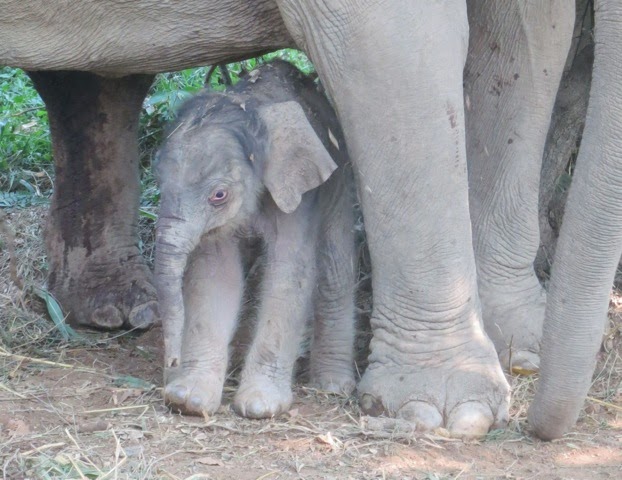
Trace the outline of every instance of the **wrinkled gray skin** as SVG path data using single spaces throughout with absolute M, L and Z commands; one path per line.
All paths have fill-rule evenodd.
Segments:
M 311 381 L 324 390 L 350 393 L 354 387 L 353 367 L 355 258 L 352 183 L 346 181 L 349 171 L 343 138 L 334 111 L 312 81 L 287 62 L 275 62 L 258 68 L 225 94 L 204 92 L 185 105 L 159 153 L 156 173 L 161 189 L 161 203 L 157 229 L 155 276 L 167 345 L 165 401 L 181 412 L 198 415 L 218 409 L 229 357 L 228 350 L 240 312 L 244 288 L 243 256 L 245 240 L 257 237 L 263 239 L 263 276 L 259 292 L 255 336 L 248 353 L 233 406 L 239 414 L 253 418 L 271 417 L 285 411 L 292 402 L 291 381 L 307 318 L 314 318 L 314 333 L 311 348 Z
M 541 372 L 546 381 L 541 381 L 535 399 L 529 410 L 529 420 L 538 436 L 545 439 L 559 438 L 574 425 L 590 385 L 606 321 L 611 287 L 622 250 L 622 137 L 621 133 L 622 103 L 622 4 L 614 1 L 596 1 L 594 6 L 595 16 L 595 54 L 591 91 L 583 137 L 566 206 L 553 266 L 542 341 L 542 359 Z
M 53 290 L 80 314 L 77 321 L 103 326 L 147 325 L 155 319 L 154 296 L 147 270 L 139 267 L 135 220 L 138 192 L 135 127 L 146 80 L 143 74 L 241 58 L 273 48 L 296 45 L 310 55 L 332 100 L 342 126 L 358 184 L 372 262 L 374 298 L 372 355 L 358 390 L 364 411 L 401 417 L 424 429 L 444 426 L 456 435 L 479 435 L 507 420 L 509 390 L 497 357 L 529 369 L 537 364 L 544 300 L 531 267 L 538 243 L 537 201 L 539 165 L 555 93 L 570 42 L 574 13 L 572 0 L 546 2 L 479 0 L 404 1 L 234 0 L 170 2 L 143 0 L 132 2 L 28 2 L 8 0 L 0 8 L 0 63 L 32 69 L 65 69 L 69 72 L 40 72 L 36 83 L 47 104 L 57 105 L 50 115 L 58 179 L 47 236 Z M 613 199 L 619 195 L 619 138 L 616 133 L 621 105 L 618 79 L 621 13 L 616 1 L 596 0 L 598 44 L 590 113 L 584 136 L 583 177 L 572 187 L 564 230 L 557 255 L 561 265 L 554 271 L 544 335 L 541 390 L 530 415 L 542 437 L 558 436 L 574 422 L 588 383 L 605 306 L 620 231 Z

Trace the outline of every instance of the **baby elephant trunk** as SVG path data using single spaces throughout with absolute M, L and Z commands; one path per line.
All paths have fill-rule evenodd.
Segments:
M 156 245 L 155 265 L 154 272 L 159 304 L 159 308 L 163 327 L 165 351 L 165 380 L 170 371 L 180 366 L 181 358 L 181 349 L 185 316 L 184 310 L 182 286 L 184 273 L 189 255 L 197 245 L 198 239 L 193 241 L 182 235 L 178 235 L 179 229 L 172 225 L 166 219 L 158 221 Z

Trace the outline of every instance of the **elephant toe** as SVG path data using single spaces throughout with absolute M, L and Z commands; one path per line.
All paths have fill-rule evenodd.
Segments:
M 367 393 L 363 393 L 359 399 L 360 408 L 364 414 L 374 417 L 382 416 L 385 412 L 384 404 L 381 398 L 371 394 Z
M 240 415 L 249 418 L 258 419 L 265 418 L 269 418 L 273 416 L 278 412 L 276 408 L 272 409 L 269 405 L 266 405 L 262 399 L 257 398 L 247 402 L 237 405 L 236 412 Z
M 333 394 L 350 395 L 354 390 L 356 386 L 354 379 L 349 376 L 345 376 L 341 378 L 333 377 L 328 377 L 324 379 L 321 379 L 315 382 L 319 390 L 329 393 Z
M 438 409 L 434 406 L 426 402 L 418 401 L 410 401 L 400 408 L 397 413 L 396 417 L 407 421 L 414 425 L 417 430 L 422 430 L 427 431 L 434 430 L 443 426 L 443 417 Z
M 95 309 L 91 315 L 89 325 L 99 329 L 110 330 L 118 329 L 122 327 L 124 322 L 122 312 L 114 306 L 109 304 L 110 305 L 105 305 Z
M 175 384 L 170 384 L 165 387 L 164 396 L 166 404 L 173 407 L 177 407 L 184 404 L 189 392 L 187 387 L 183 385 Z
M 512 351 L 510 348 L 499 352 L 499 357 L 501 365 L 513 374 L 524 375 L 530 375 L 538 372 L 540 365 L 540 357 L 538 353 L 528 350 L 524 350 Z
M 490 407 L 480 402 L 472 401 L 460 404 L 454 408 L 449 417 L 447 424 L 447 428 L 453 436 L 465 438 L 475 438 L 485 436 L 491 428 L 497 423 Z
M 207 403 L 204 398 L 196 394 L 194 394 L 189 396 L 186 402 L 186 411 L 193 412 L 198 414 L 204 411 L 211 413 L 212 409 L 208 407 Z
M 143 330 L 149 329 L 157 323 L 159 319 L 158 308 L 157 302 L 151 301 L 137 306 L 132 309 L 129 314 L 128 321 L 132 328 Z
M 260 383 L 255 385 L 242 386 L 236 395 L 233 405 L 234 410 L 241 416 L 254 419 L 271 418 L 285 412 L 290 406 L 293 400 L 291 389 L 289 387 L 264 384 Z
M 167 385 L 164 390 L 164 396 L 165 404 L 173 410 L 183 414 L 199 416 L 215 412 L 220 407 L 222 386 L 219 382 L 211 382 L 203 378 L 196 378 L 192 375 L 182 375 Z M 213 388 L 218 383 L 218 389 Z

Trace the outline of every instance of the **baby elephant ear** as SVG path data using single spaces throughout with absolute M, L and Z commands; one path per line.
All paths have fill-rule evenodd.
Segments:
M 310 124 L 301 106 L 296 101 L 288 101 L 259 107 L 258 112 L 268 132 L 268 140 L 263 168 L 263 181 L 280 210 L 286 213 L 291 213 L 297 208 L 304 193 L 319 186 L 328 179 L 337 166 Z

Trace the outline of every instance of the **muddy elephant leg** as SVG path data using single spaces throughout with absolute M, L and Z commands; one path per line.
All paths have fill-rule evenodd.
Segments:
M 192 415 L 200 415 L 216 411 L 220 407 L 223 388 L 229 357 L 229 345 L 234 333 L 242 300 L 244 279 L 239 247 L 235 242 L 229 240 L 221 242 L 203 241 L 194 253 L 190 255 L 183 288 L 185 319 L 180 367 L 172 370 L 167 377 L 164 393 L 165 402 L 176 410 Z
M 574 22 L 574 2 L 562 1 L 532 2 L 477 1 L 468 2 L 470 40 L 465 73 L 466 137 L 469 174 L 469 194 L 480 298 L 486 332 L 494 343 L 504 368 L 531 371 L 537 370 L 539 365 L 539 349 L 546 298 L 534 271 L 533 264 L 539 244 L 538 195 L 541 161 L 554 101 L 571 40 Z
M 331 2 L 292 0 L 278 4 L 297 43 L 309 53 L 337 109 L 356 174 L 372 264 L 373 302 L 371 360 L 358 388 L 362 410 L 375 415 L 385 414 L 399 417 L 421 429 L 448 428 L 454 435 L 481 435 L 507 421 L 509 390 L 493 345 L 483 331 L 477 287 L 468 204 L 462 77 L 468 39 L 466 3 L 458 0 L 439 2 L 359 2 L 361 9 L 351 9 L 351 2 Z
M 118 78 L 105 78 L 89 73 L 69 71 L 65 72 L 37 71 L 29 74 L 46 105 L 50 123 L 56 171 L 56 178 L 45 238 L 49 264 L 49 284 L 54 295 L 58 298 L 72 323 L 105 329 L 150 327 L 157 319 L 157 302 L 150 272 L 139 252 L 137 227 L 140 183 L 139 178 L 137 136 L 139 114 L 143 100 L 153 79 L 152 75 L 135 75 Z
M 331 201 L 324 220 L 324 225 L 320 234 L 318 254 L 318 269 L 317 288 L 314 304 L 313 341 L 311 345 L 310 368 L 311 382 L 321 389 L 329 392 L 350 394 L 354 389 L 355 384 L 353 368 L 355 328 L 356 321 L 354 296 L 356 279 L 354 270 L 356 262 L 354 232 L 354 199 L 349 195 L 343 194 Z M 333 186 L 337 182 L 342 182 L 341 188 L 335 188 L 339 193 L 347 190 L 343 169 L 334 173 L 329 181 Z

